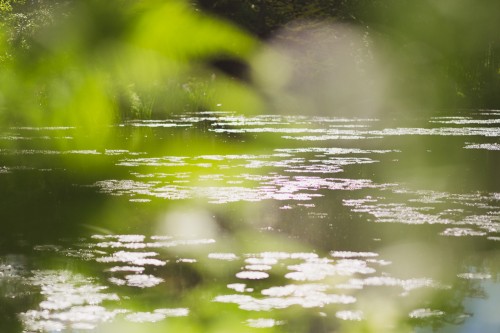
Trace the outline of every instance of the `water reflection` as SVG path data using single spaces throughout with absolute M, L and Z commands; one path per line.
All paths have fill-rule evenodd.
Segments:
M 247 320 L 248 326 L 256 328 L 265 328 L 272 327 L 285 324 L 281 321 L 279 321 L 272 319 L 260 318 L 258 319 L 251 319 Z
M 83 147 L 73 144 L 74 128 L 10 128 L 0 138 L 0 204 L 6 220 L 6 235 L 0 241 L 1 258 L 0 269 L 1 306 L 12 312 L 4 327 L 16 327 L 17 319 L 22 330 L 43 332 L 80 330 L 97 331 L 102 327 L 121 327 L 121 322 L 142 326 L 152 322 L 164 329 L 172 316 L 182 321 L 177 328 L 202 320 L 213 329 L 222 325 L 211 311 L 222 311 L 229 315 L 230 329 L 237 331 L 240 326 L 290 332 L 299 318 L 306 318 L 309 331 L 356 331 L 355 326 L 376 332 L 391 326 L 444 328 L 473 321 L 471 316 L 498 283 L 498 244 L 500 229 L 500 185 L 496 176 L 498 161 L 498 114 L 481 111 L 464 116 L 438 117 L 413 122 L 402 119 L 393 124 L 381 119 L 268 116 L 245 117 L 229 113 L 206 113 L 181 115 L 165 120 L 126 122 L 115 127 L 117 139 L 104 147 Z M 12 204 L 27 196 L 32 212 Z M 92 234 L 74 225 L 91 226 Z M 55 231 L 48 234 L 39 225 Z
M 476 149 L 493 150 L 500 150 L 500 144 L 496 143 L 487 143 L 485 144 L 468 144 L 463 148 L 468 149 Z
M 26 331 L 44 332 L 49 331 L 93 330 L 102 323 L 111 322 L 118 316 L 123 316 L 127 320 L 133 322 L 154 322 L 163 320 L 167 317 L 187 316 L 189 312 L 186 308 L 156 309 L 152 312 L 135 312 L 128 309 L 121 309 L 116 307 L 121 299 L 117 294 L 108 292 L 108 287 L 97 284 L 96 279 L 62 270 L 55 271 L 32 271 L 32 276 L 26 279 L 25 283 L 30 286 L 39 288 L 43 299 L 38 305 L 37 309 L 29 310 L 19 315 Z
M 361 212 L 369 214 L 374 222 L 414 224 L 429 224 L 452 225 L 455 227 L 445 228 L 441 234 L 445 236 L 494 236 L 500 231 L 500 202 L 498 193 L 487 193 L 459 194 L 431 191 L 413 191 L 405 189 L 394 189 L 389 195 L 378 197 L 367 196 L 361 199 L 346 199 L 343 204 L 351 208 L 355 212 Z
M 30 310 L 21 314 L 21 319 L 27 331 L 61 331 L 67 328 L 88 330 L 95 328 L 98 323 L 112 320 L 122 310 L 109 310 L 102 306 L 103 301 L 119 301 L 119 296 L 113 293 L 105 293 L 107 287 L 95 284 L 92 278 L 88 278 L 78 274 L 74 274 L 68 271 L 56 271 L 34 271 L 32 277 L 28 279 L 27 283 L 40 288 L 40 292 L 44 299 L 39 304 L 38 309 L 34 310 Z
M 116 235 L 95 235 L 79 241 L 79 245 L 70 249 L 48 245 L 36 247 L 42 253 L 77 259 L 85 262 L 92 261 L 101 266 L 93 268 L 106 274 L 109 278 L 99 284 L 95 278 L 60 270 L 30 272 L 25 279 L 27 284 L 40 288 L 43 299 L 36 308 L 25 312 L 20 316 L 26 328 L 37 331 L 64 330 L 68 328 L 84 330 L 91 330 L 102 324 L 122 320 L 138 323 L 162 322 L 168 317 L 188 316 L 202 304 L 190 304 L 191 308 L 178 306 L 179 302 L 169 298 L 158 286 L 170 284 L 176 273 L 158 268 L 183 264 L 191 265 L 193 271 L 203 272 L 202 266 L 207 265 L 207 261 L 234 262 L 232 279 L 227 275 L 223 280 L 228 281 L 226 290 L 206 301 L 210 303 L 235 304 L 241 311 L 262 312 L 284 311 L 298 306 L 305 309 L 315 309 L 320 313 L 332 311 L 337 319 L 348 322 L 366 320 L 362 304 L 357 302 L 373 292 L 373 288 L 397 288 L 396 298 L 409 298 L 420 289 L 448 290 L 452 287 L 430 278 L 414 278 L 404 279 L 393 276 L 385 269 L 393 264 L 375 252 L 333 251 L 328 256 L 322 257 L 313 252 L 281 252 L 233 253 L 211 252 L 215 244 L 222 241 L 210 239 L 177 239 L 171 236 L 130 234 Z M 152 289 L 154 294 L 161 293 L 163 299 L 172 302 L 173 308 L 154 308 L 147 311 L 135 311 L 131 308 L 124 307 L 123 299 L 128 299 L 128 290 L 124 288 Z M 407 310 L 409 318 L 429 319 L 444 315 L 443 311 L 417 307 L 417 303 L 409 302 L 417 308 Z M 288 321 L 269 318 L 246 319 L 246 325 L 256 328 L 288 325 Z M 203 251 L 196 251 L 198 257 L 184 258 L 174 248 L 188 246 L 202 247 Z M 477 279 L 488 278 L 479 274 L 464 274 L 458 276 L 463 279 Z M 147 298 L 151 298 L 153 294 L 147 293 Z M 188 294 L 189 288 L 181 293 Z
M 175 200 L 190 199 L 200 197 L 207 197 L 210 203 L 221 204 L 242 201 L 282 200 L 309 201 L 321 195 L 313 192 L 324 189 L 333 190 L 356 190 L 384 186 L 388 185 L 374 185 L 370 180 L 361 179 L 324 178 L 312 176 L 290 177 L 278 175 L 263 176 L 247 175 L 236 176 L 243 182 L 257 183 L 257 187 L 226 186 L 234 185 L 235 181 L 228 180 L 223 186 L 202 186 L 196 187 L 179 185 L 175 185 L 176 181 L 166 182 L 153 181 L 147 182 L 128 180 L 115 180 L 99 181 L 95 185 L 101 188 L 101 192 L 113 195 L 142 196 Z M 208 179 L 209 184 L 217 181 L 217 177 Z

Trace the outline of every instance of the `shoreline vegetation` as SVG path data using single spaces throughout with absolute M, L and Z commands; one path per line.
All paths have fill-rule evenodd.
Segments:
M 300 112 L 352 113 L 355 108 L 395 110 L 424 110 L 479 108 L 497 108 L 500 104 L 500 44 L 497 32 L 500 27 L 496 15 L 500 10 L 498 2 L 488 1 L 479 7 L 470 1 L 446 2 L 438 5 L 431 2 L 389 1 L 288 2 L 277 0 L 247 0 L 236 3 L 225 0 L 201 0 L 195 4 L 182 1 L 125 1 L 99 2 L 2 0 L 0 4 L 0 19 L 3 32 L 0 36 L 1 95 L 0 104 L 1 123 L 59 125 L 78 124 L 84 127 L 127 119 L 165 118 L 171 113 L 202 110 L 230 110 L 244 113 L 293 111 L 294 105 L 304 108 Z M 318 105 L 304 99 L 317 100 L 317 95 L 333 93 L 333 98 Z M 313 87 L 301 101 L 295 98 L 306 90 L 298 81 L 304 81 Z M 354 99 L 367 101 L 361 107 L 353 106 Z M 315 73 L 330 73 L 316 78 Z

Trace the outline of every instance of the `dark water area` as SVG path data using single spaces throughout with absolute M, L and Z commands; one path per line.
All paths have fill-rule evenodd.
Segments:
M 115 125 L 104 140 L 90 139 L 73 127 L 45 128 L 5 128 L 0 135 L 0 207 L 3 231 L 0 237 L 0 332 L 164 332 L 168 330 L 187 332 L 498 332 L 500 245 L 500 111 L 479 110 L 438 116 L 384 119 L 265 115 L 248 117 L 219 111 L 180 115 L 166 120 L 133 121 Z

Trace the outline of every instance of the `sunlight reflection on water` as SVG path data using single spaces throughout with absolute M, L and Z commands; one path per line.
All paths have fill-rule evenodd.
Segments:
M 49 167 L 40 168 L 36 163 L 41 155 L 107 159 L 118 172 L 115 180 L 104 177 L 77 186 L 97 188 L 102 194 L 123 198 L 132 209 L 148 208 L 159 202 L 166 212 L 172 213 L 171 202 L 195 199 L 211 208 L 198 209 L 188 206 L 184 211 L 204 214 L 170 215 L 174 225 L 182 220 L 187 229 L 198 229 L 201 237 L 177 237 L 172 230 L 162 232 L 108 235 L 96 234 L 90 237 L 33 246 L 36 252 L 91 265 L 99 274 L 88 276 L 64 270 L 27 269 L 12 266 L 6 262 L 0 264 L 0 282 L 14 286 L 5 295 L 16 292 L 17 283 L 30 287 L 30 293 L 40 294 L 40 301 L 20 315 L 26 331 L 94 330 L 101 324 L 121 320 L 136 323 L 160 322 L 169 317 L 189 317 L 199 304 L 183 302 L 183 296 L 200 284 L 210 284 L 210 294 L 204 301 L 215 307 L 219 303 L 249 312 L 241 321 L 254 329 L 287 325 L 287 321 L 269 317 L 288 308 L 314 309 L 315 313 L 347 322 L 368 322 L 372 315 L 363 302 L 373 294 L 388 296 L 381 303 L 388 309 L 374 309 L 388 316 L 393 307 L 412 320 L 438 320 L 466 316 L 460 308 L 450 315 L 451 310 L 413 301 L 414 294 L 440 293 L 457 287 L 435 276 L 426 275 L 427 270 L 413 262 L 408 264 L 424 273 L 401 277 L 391 269 L 399 263 L 381 250 L 387 226 L 360 223 L 373 222 L 396 226 L 431 228 L 433 235 L 446 242 L 485 241 L 491 250 L 500 239 L 500 192 L 466 189 L 456 192 L 407 186 L 390 175 L 395 167 L 386 163 L 411 156 L 416 148 L 430 153 L 432 147 L 400 144 L 400 140 L 430 137 L 456 139 L 449 148 L 464 154 L 485 154 L 494 161 L 500 145 L 492 140 L 500 136 L 499 122 L 497 113 L 477 114 L 465 117 L 432 117 L 426 127 L 400 126 L 382 129 L 382 120 L 315 117 L 260 116 L 247 117 L 226 113 L 206 113 L 199 116 L 184 115 L 168 120 L 127 122 L 118 129 L 146 130 L 153 134 L 162 134 L 179 129 L 188 131 L 200 124 L 208 132 L 225 140 L 252 141 L 262 135 L 276 140 L 265 141 L 264 148 L 243 152 L 207 152 L 179 155 L 129 149 L 125 147 L 72 149 L 60 150 L 46 146 L 14 148 L 13 141 L 71 141 L 73 128 L 11 128 L 9 133 L 0 137 L 0 156 L 22 162 L 0 165 L 0 177 L 9 177 L 21 172 L 38 170 L 50 173 L 53 169 Z M 312 234 L 317 224 L 323 228 L 307 243 L 308 249 L 256 251 L 236 246 L 228 247 L 233 230 L 212 216 L 225 204 L 238 204 L 236 219 L 250 216 L 257 226 L 259 236 L 281 234 L 298 241 Z M 460 282 L 476 286 L 497 281 L 498 275 L 494 270 L 464 265 L 452 275 Z M 163 298 L 161 307 L 135 309 L 127 303 L 131 295 L 147 294 L 144 299 L 163 296 L 166 291 L 179 294 Z M 262 215 L 245 211 L 253 209 L 252 203 L 262 204 Z M 363 238 L 366 230 L 380 228 L 384 232 Z M 223 269 L 212 276 L 205 270 L 212 266 Z M 473 287 L 474 297 L 481 298 L 480 288 Z M 273 215 L 278 222 L 267 222 L 268 215 Z M 315 249 L 315 237 L 324 242 Z M 471 163 L 463 167 L 482 169 Z M 187 247 L 201 250 L 182 252 Z M 306 236 L 295 230 L 304 228 Z M 207 225 L 214 228 L 208 233 Z
M 354 294 L 366 287 L 400 287 L 403 296 L 416 289 L 423 288 L 448 288 L 430 278 L 414 279 L 399 279 L 377 271 L 381 268 L 391 264 L 375 258 L 380 254 L 372 252 L 332 251 L 331 258 L 319 256 L 315 253 L 303 252 L 269 252 L 241 254 L 212 252 L 208 254 L 208 260 L 231 261 L 239 260 L 248 264 L 252 270 L 244 270 L 236 273 L 234 282 L 227 285 L 228 289 L 240 294 L 222 294 L 214 297 L 213 302 L 237 304 L 240 309 L 250 311 L 269 311 L 298 305 L 305 308 L 322 308 L 328 305 L 343 305 L 354 304 L 358 301 Z M 40 303 L 40 310 L 30 310 L 23 315 L 27 327 L 39 329 L 61 329 L 65 327 L 93 327 L 100 322 L 112 321 L 118 314 L 125 314 L 125 319 L 134 322 L 153 322 L 163 320 L 168 316 L 187 316 L 190 309 L 158 309 L 148 312 L 133 312 L 127 309 L 119 309 L 111 310 L 101 305 L 104 301 L 117 301 L 121 298 L 115 293 L 106 293 L 107 287 L 95 284 L 94 279 L 62 271 L 40 271 L 30 280 L 32 285 L 41 287 L 46 299 Z M 150 268 L 156 266 L 175 265 L 168 253 L 147 251 L 152 248 L 192 245 L 201 246 L 209 246 L 214 240 L 177 240 L 169 236 L 150 236 L 134 234 L 125 235 L 95 235 L 81 243 L 81 247 L 90 250 L 95 261 L 104 266 L 102 270 L 112 275 L 107 281 L 114 285 L 141 288 L 153 288 L 165 281 Z M 276 277 L 278 267 L 286 267 L 287 271 L 280 274 L 292 283 L 277 285 L 254 286 L 254 280 L 268 279 Z M 337 318 L 345 320 L 361 320 L 362 312 L 345 309 L 337 312 Z M 37 248 L 43 252 L 53 252 L 67 255 L 68 251 L 57 247 L 46 246 Z M 197 258 L 185 262 L 190 265 L 198 265 Z M 258 322 L 247 322 L 251 326 L 255 328 Z M 103 269 L 110 263 L 115 265 L 108 269 Z M 80 259 L 89 260 L 88 254 Z M 129 250 L 132 243 L 134 252 Z M 78 252 L 74 248 L 73 255 Z
M 483 194 L 479 193 L 467 194 L 458 194 L 430 191 L 413 191 L 402 189 L 395 189 L 395 193 L 400 195 L 399 201 L 406 196 L 406 202 L 395 202 L 393 198 L 368 196 L 362 199 L 344 199 L 344 205 L 351 208 L 355 212 L 361 212 L 369 214 L 375 222 L 413 224 L 430 224 L 453 225 L 458 227 L 445 228 L 441 234 L 445 236 L 484 236 L 498 233 L 500 229 L 500 202 L 496 193 Z
M 279 321 L 272 319 L 260 318 L 258 319 L 251 319 L 247 320 L 248 326 L 256 328 L 267 328 L 277 326 L 279 325 L 283 325 L 284 323 L 283 321 Z
M 427 309 L 425 308 L 421 308 L 423 309 L 417 309 L 411 312 L 409 315 L 410 318 L 422 318 L 437 317 L 445 315 L 445 313 L 443 311 Z
M 107 287 L 98 285 L 94 283 L 94 279 L 86 277 L 66 271 L 35 271 L 33 277 L 28 280 L 31 285 L 39 287 L 44 298 L 44 300 L 40 302 L 38 310 L 30 310 L 22 314 L 21 317 L 28 330 L 39 331 L 59 331 L 69 327 L 77 329 L 94 329 L 99 322 L 104 322 L 112 320 L 116 315 L 123 312 L 123 310 L 109 310 L 101 305 L 104 301 L 117 301 L 120 299 L 118 295 L 113 293 L 106 293 Z

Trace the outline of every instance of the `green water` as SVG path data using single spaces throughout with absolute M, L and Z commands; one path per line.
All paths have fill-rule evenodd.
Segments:
M 498 332 L 500 325 L 498 314 L 500 217 L 500 111 L 480 110 L 432 117 L 375 119 L 291 116 L 242 116 L 235 114 L 210 112 L 180 115 L 167 120 L 126 122 L 105 130 L 110 136 L 104 140 L 88 140 L 82 132 L 72 127 L 44 128 L 4 128 L 0 136 L 0 184 L 2 231 L 0 238 L 0 332 L 431 332 Z

